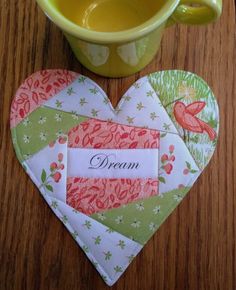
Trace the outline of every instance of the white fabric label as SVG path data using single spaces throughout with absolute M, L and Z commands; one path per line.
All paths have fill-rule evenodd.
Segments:
M 68 169 L 67 176 L 70 177 L 77 177 L 76 176 L 92 178 L 158 178 L 158 149 L 98 149 L 76 148 L 68 148 Z

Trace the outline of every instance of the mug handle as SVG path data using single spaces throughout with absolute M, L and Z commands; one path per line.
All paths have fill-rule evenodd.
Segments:
M 170 26 L 176 23 L 195 25 L 207 24 L 208 23 L 216 21 L 220 16 L 222 11 L 222 0 L 181 0 L 175 11 L 173 13 L 169 19 L 166 26 Z

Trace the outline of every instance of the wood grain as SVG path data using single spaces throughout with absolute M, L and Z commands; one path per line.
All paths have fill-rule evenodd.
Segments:
M 165 33 L 160 51 L 152 63 L 138 74 L 122 79 L 108 79 L 97 76 L 83 68 L 76 60 L 59 29 L 47 20 L 33 0 L 0 0 L 0 187 L 0 290 L 24 290 L 71 289 L 91 290 L 108 289 L 85 256 L 39 195 L 38 191 L 23 171 L 14 154 L 10 138 L 9 121 L 9 111 L 11 100 L 17 88 L 26 77 L 38 70 L 48 68 L 65 68 L 79 72 L 95 80 L 109 95 L 114 105 L 135 80 L 151 72 L 166 69 L 181 69 L 191 71 L 203 77 L 212 88 L 219 102 L 221 118 L 221 132 L 217 151 L 207 169 L 181 204 L 160 228 L 141 253 L 134 261 L 124 275 L 112 289 L 121 290 L 140 289 L 149 290 L 182 290 L 186 289 L 199 290 L 232 290 L 236 289 L 236 255 L 235 251 L 236 231 L 236 168 L 235 139 L 236 112 L 235 67 L 235 5 L 233 0 L 224 1 L 224 9 L 222 17 L 216 24 L 205 27 L 174 26 Z

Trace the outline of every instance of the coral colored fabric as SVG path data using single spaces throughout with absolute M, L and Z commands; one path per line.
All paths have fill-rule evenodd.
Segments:
M 150 197 L 158 194 L 158 183 L 157 179 L 105 179 L 81 178 L 67 178 L 67 203 L 75 209 L 88 215 L 94 214 L 94 213 L 107 210 L 113 208 L 117 208 L 124 204 L 148 197 Z
M 68 134 L 68 146 L 74 148 L 84 148 L 107 149 L 124 149 L 147 148 L 159 148 L 159 143 L 160 135 L 159 131 L 155 130 L 147 129 L 124 125 L 120 125 L 120 124 L 92 119 L 88 119 L 90 120 L 84 122 L 70 130 Z
M 132 179 L 122 179 L 118 178 L 114 179 L 104 178 L 84 178 L 81 176 L 76 178 L 68 177 L 67 182 L 67 203 L 74 208 L 86 214 L 91 214 L 113 208 L 116 208 L 127 203 L 152 196 L 158 194 L 158 180 L 149 178 L 145 179 L 140 178 Z M 117 123 L 102 121 L 94 119 L 90 119 L 73 128 L 68 134 L 68 147 L 75 148 L 113 149 L 122 149 L 159 148 L 160 134 L 157 130 L 153 130 L 118 124 Z
M 17 125 L 32 112 L 69 85 L 79 76 L 77 73 L 69 71 L 61 70 L 45 70 L 36 73 L 27 78 L 20 87 L 17 91 L 12 103 L 10 116 L 11 126 L 12 128 Z

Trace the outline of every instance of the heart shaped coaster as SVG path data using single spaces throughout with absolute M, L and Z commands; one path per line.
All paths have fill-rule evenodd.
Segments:
M 13 100 L 11 108 L 11 129 L 13 142 L 18 159 L 53 211 L 64 224 L 102 276 L 108 285 L 113 285 L 145 244 L 179 203 L 190 189 L 208 163 L 216 147 L 219 123 L 218 107 L 216 100 L 207 84 L 197 76 L 191 73 L 182 71 L 166 71 L 154 73 L 139 80 L 124 95 L 116 109 L 114 109 L 104 91 L 90 79 L 70 71 L 56 70 L 39 71 L 29 77 L 19 88 Z

